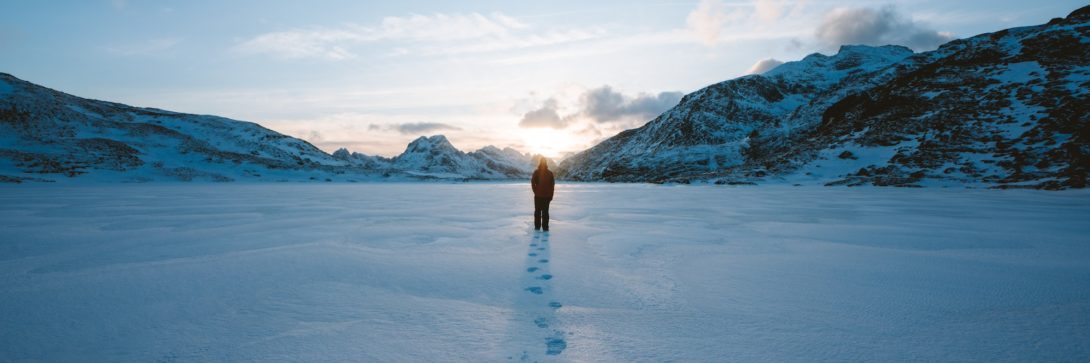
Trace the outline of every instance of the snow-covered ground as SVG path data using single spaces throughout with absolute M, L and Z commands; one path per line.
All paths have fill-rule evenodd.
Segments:
M 1090 353 L 1090 191 L 1041 192 L 1008 190 L 744 187 L 566 184 L 558 186 L 550 234 L 532 232 L 530 187 L 522 184 L 238 184 L 80 185 L 24 185 L 0 187 L 0 361 L 614 361 L 1086 361 Z

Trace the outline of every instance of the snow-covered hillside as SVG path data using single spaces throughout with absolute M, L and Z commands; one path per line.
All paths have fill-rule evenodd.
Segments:
M 417 176 L 443 178 L 467 175 L 485 179 L 526 178 L 532 170 L 534 158 L 511 148 L 501 149 L 491 146 L 469 153 L 465 153 L 457 149 L 442 135 L 427 137 L 420 137 L 409 144 L 404 152 L 389 161 L 393 168 L 410 172 Z
M 0 154 L 0 177 L 8 181 L 71 178 L 131 181 L 172 180 L 202 180 L 223 181 L 250 178 L 287 179 L 324 179 L 350 170 L 345 162 L 337 160 L 306 142 L 271 131 L 256 124 L 211 116 L 183 114 L 155 109 L 134 107 L 108 102 L 84 99 L 25 82 L 7 74 L 0 73 Z
M 915 54 L 903 47 L 844 46 L 833 56 L 815 54 L 768 71 L 715 84 L 686 96 L 677 106 L 638 129 L 626 131 L 562 162 L 560 174 L 574 180 L 752 183 L 782 182 L 844 185 L 961 185 L 1050 188 L 1085 187 L 1090 164 L 1090 27 L 1090 6 L 1044 25 L 1010 29 L 951 42 L 934 51 Z
M 798 62 L 784 64 L 764 75 L 753 75 L 718 83 L 685 96 L 679 104 L 640 128 L 626 131 L 566 160 L 562 165 L 565 177 L 579 180 L 640 181 L 658 181 L 675 176 L 714 172 L 738 166 L 745 162 L 751 136 L 766 130 L 787 133 L 805 126 L 787 121 L 793 113 L 820 108 L 832 102 L 829 97 L 820 98 L 821 103 L 810 102 L 827 93 L 842 93 L 841 89 L 857 89 L 870 79 L 866 76 L 908 57 L 912 52 L 908 48 L 891 46 L 877 48 L 858 46 L 845 46 L 836 56 L 812 55 Z
M 792 187 L 782 186 L 742 187 L 581 184 L 560 184 L 552 208 L 552 231 L 545 235 L 532 232 L 532 202 L 526 184 L 162 184 L 134 185 L 0 185 L 0 361 L 267 362 L 497 362 L 602 361 L 606 362 L 833 361 L 870 362 L 912 361 L 1067 362 L 1090 358 L 1090 190 L 1061 191 Z
M 458 180 L 524 178 L 532 171 L 534 158 L 509 148 L 501 150 L 491 146 L 467 154 L 457 150 L 442 136 L 422 137 L 410 144 L 405 153 L 392 159 L 353 153 L 341 149 L 331 156 L 302 140 L 284 135 L 252 123 L 213 116 L 186 114 L 81 98 L 42 87 L 0 72 L 0 182 L 88 180 L 135 182 L 163 180 L 186 181 L 197 180 L 220 181 L 246 180 L 285 181 L 305 180 L 326 181 L 393 180 L 445 178 Z

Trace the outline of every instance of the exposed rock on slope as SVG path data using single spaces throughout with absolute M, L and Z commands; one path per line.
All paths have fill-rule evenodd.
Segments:
M 951 42 L 934 51 L 916 54 L 904 47 L 845 46 L 835 56 L 811 55 L 798 62 L 786 63 L 762 75 L 751 75 L 716 84 L 686 96 L 677 106 L 640 128 L 626 131 L 564 161 L 559 169 L 564 177 L 577 180 L 678 182 L 701 180 L 723 183 L 786 182 L 858 185 L 966 185 L 1052 188 L 1085 187 L 1090 151 L 1088 129 L 1090 70 L 1090 10 L 1085 8 L 1041 26 L 1016 28 Z

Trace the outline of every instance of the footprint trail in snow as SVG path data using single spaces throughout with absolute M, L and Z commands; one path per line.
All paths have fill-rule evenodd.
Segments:
M 532 352 L 539 352 L 544 351 L 545 355 L 553 356 L 561 354 L 567 347 L 566 337 L 571 334 L 559 329 L 555 311 L 564 305 L 553 299 L 551 282 L 554 277 L 549 270 L 549 255 L 550 249 L 549 236 L 547 232 L 535 232 L 531 240 L 527 254 L 527 266 L 524 273 L 524 277 L 520 279 L 524 293 L 529 297 L 521 299 L 526 304 L 519 304 L 526 310 L 533 313 L 533 322 L 528 322 L 532 328 L 539 331 L 540 341 L 544 349 L 540 346 L 528 348 L 522 352 L 520 360 L 526 361 L 531 360 Z

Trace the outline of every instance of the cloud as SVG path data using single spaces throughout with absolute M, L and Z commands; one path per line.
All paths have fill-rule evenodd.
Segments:
M 393 131 L 405 135 L 413 135 L 445 130 L 459 131 L 463 128 L 443 123 L 433 122 L 410 122 L 406 123 L 400 123 L 376 124 L 372 123 L 367 126 L 367 130 L 373 132 L 380 132 Z
M 701 0 L 697 8 L 688 14 L 686 21 L 689 30 L 697 36 L 701 41 L 707 45 L 713 45 L 719 40 L 719 33 L 728 20 L 728 16 L 724 5 L 719 0 Z
M 616 91 L 609 85 L 599 87 L 581 92 L 573 103 L 572 112 L 564 114 L 560 112 L 561 108 L 556 98 L 549 98 L 540 107 L 525 113 L 519 123 L 520 128 L 546 128 L 563 129 L 573 125 L 583 127 L 583 131 L 590 130 L 598 131 L 594 124 L 617 124 L 625 127 L 650 120 L 677 104 L 684 95 L 680 92 L 663 92 L 656 94 L 642 93 L 632 96 Z
M 931 50 L 946 42 L 955 39 L 950 33 L 937 31 L 929 29 L 897 12 L 895 8 L 888 6 L 879 9 L 865 8 L 838 8 L 827 13 L 822 22 L 817 28 L 815 34 L 819 41 L 829 48 L 834 48 L 847 44 L 884 45 L 889 44 L 895 44 L 907 46 L 917 51 Z
M 356 34 L 343 30 L 321 29 L 305 31 L 288 31 L 263 34 L 240 44 L 236 47 L 238 51 L 249 54 L 268 54 L 290 59 L 301 58 L 320 58 L 332 60 L 354 59 L 355 55 L 343 47 L 338 43 L 359 39 Z
M 417 122 L 415 123 L 409 123 L 395 124 L 393 128 L 402 134 L 412 134 L 427 133 L 435 131 L 448 130 L 461 130 L 461 128 L 447 124 L 434 122 Z
M 413 15 L 406 17 L 389 16 L 384 18 L 379 26 L 374 28 L 357 28 L 362 37 L 376 39 L 428 40 L 443 41 L 473 39 L 489 36 L 506 34 L 514 30 L 526 28 L 527 25 L 501 13 L 494 13 L 488 16 L 477 13 L 469 14 L 451 14 Z
M 747 74 L 762 74 L 775 68 L 784 63 L 783 62 L 772 58 L 764 59 L 757 62 L 747 71 Z
M 780 0 L 756 0 L 754 3 L 754 7 L 755 15 L 760 19 L 767 22 L 774 21 L 779 19 L 801 5 L 805 1 L 794 2 L 796 1 Z
M 601 31 L 579 29 L 539 30 L 512 17 L 499 13 L 484 15 L 479 13 L 461 14 L 448 14 L 439 13 L 430 15 L 391 16 L 383 18 L 378 24 L 368 25 L 349 24 L 334 28 L 297 29 L 261 34 L 235 45 L 235 50 L 247 54 L 268 54 L 290 59 L 308 58 L 332 60 L 341 60 L 355 58 L 354 48 L 363 44 L 385 42 L 394 43 L 389 55 L 426 54 L 449 54 L 481 52 L 552 45 L 595 38 L 601 35 Z
M 656 95 L 642 93 L 634 97 L 629 97 L 613 90 L 610 86 L 606 85 L 599 88 L 590 90 L 583 94 L 582 99 L 583 108 L 582 115 L 601 123 L 636 118 L 634 119 L 646 120 L 657 116 L 678 103 L 683 95 L 681 92 L 663 92 Z
M 561 129 L 566 127 L 570 118 L 562 119 L 558 113 L 558 102 L 553 97 L 544 102 L 541 108 L 527 112 L 519 122 L 519 126 L 525 128 L 550 128 Z

